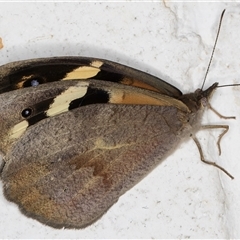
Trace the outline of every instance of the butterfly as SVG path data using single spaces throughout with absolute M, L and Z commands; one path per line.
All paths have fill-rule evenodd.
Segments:
M 180 143 L 191 136 L 200 148 L 199 143 L 194 134 L 201 128 L 201 119 L 204 108 L 209 107 L 209 99 L 219 83 L 215 83 L 206 90 L 199 89 L 192 93 L 182 94 L 180 90 L 163 80 L 138 70 L 107 60 L 83 57 L 57 57 L 53 58 L 34 59 L 6 64 L 0 67 L 0 149 L 4 156 L 4 163 L 1 168 L 1 176 L 5 195 L 8 200 L 16 203 L 24 214 L 54 228 L 84 228 L 99 219 L 113 204 L 117 202 L 120 196 L 130 189 L 162 162 Z M 215 164 L 219 168 L 228 174 L 225 170 Z

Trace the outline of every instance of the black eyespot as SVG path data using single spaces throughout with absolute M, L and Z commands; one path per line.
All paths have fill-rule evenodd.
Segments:
M 40 77 L 31 77 L 31 78 L 25 81 L 23 85 L 25 87 L 34 87 L 39 85 L 45 82 L 44 79 L 43 79 Z
M 27 108 L 23 110 L 22 113 L 22 117 L 26 118 L 30 116 L 32 113 L 32 109 L 31 108 Z
M 31 80 L 31 86 L 35 86 L 34 87 L 39 85 L 40 83 L 38 79 L 35 79 Z

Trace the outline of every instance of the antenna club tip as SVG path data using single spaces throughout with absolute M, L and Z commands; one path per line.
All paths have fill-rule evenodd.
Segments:
M 225 8 L 222 12 L 221 16 L 222 18 L 226 10 Z

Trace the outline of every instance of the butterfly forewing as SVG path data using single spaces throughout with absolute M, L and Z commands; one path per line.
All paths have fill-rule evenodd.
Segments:
M 34 86 L 45 83 L 57 81 L 77 79 L 82 80 L 91 79 L 95 79 L 119 83 L 121 84 L 130 85 L 158 92 L 169 96 L 176 97 L 181 96 L 181 91 L 170 84 L 156 77 L 146 73 L 121 64 L 106 60 L 94 58 L 80 57 L 56 57 L 54 58 L 50 58 L 34 59 L 10 63 L 7 64 L 0 67 L 0 92 L 5 92 L 21 88 Z

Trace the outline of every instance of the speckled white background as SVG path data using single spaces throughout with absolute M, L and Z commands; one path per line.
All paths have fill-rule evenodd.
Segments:
M 79 55 L 103 58 L 123 63 L 161 77 L 178 87 L 184 92 L 193 91 L 201 85 L 215 38 L 220 15 L 223 9 L 227 9 L 224 19 L 219 41 L 207 81 L 207 86 L 216 81 L 222 84 L 240 83 L 240 5 L 236 3 L 177 3 L 160 1 L 141 3 L 124 2 L 86 3 L 0 3 L 0 36 L 3 40 L 4 48 L 0 50 L 0 64 L 30 58 L 70 55 Z M 218 170 L 200 162 L 198 151 L 192 141 L 183 144 L 166 160 L 140 183 L 128 192 L 98 221 L 90 227 L 80 230 L 55 230 L 21 214 L 15 205 L 5 200 L 1 190 L 0 201 L 0 238 L 240 238 L 240 163 L 239 159 L 240 125 L 240 88 L 226 88 L 217 90 L 212 100 L 212 105 L 225 115 L 235 115 L 237 120 L 226 121 L 220 119 L 210 112 L 206 114 L 204 122 L 230 125 L 230 129 L 222 142 L 222 157 L 218 156 L 215 143 L 219 132 L 213 131 L 209 134 L 205 131 L 199 134 L 207 159 L 214 160 L 231 172 L 236 179 L 232 181 Z

